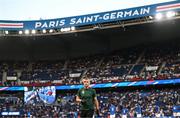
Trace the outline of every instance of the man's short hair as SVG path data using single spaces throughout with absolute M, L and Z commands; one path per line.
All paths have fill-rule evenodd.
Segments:
M 90 82 L 90 78 L 86 76 L 81 79 L 81 83 L 83 83 L 84 78 L 85 80 L 89 80 Z

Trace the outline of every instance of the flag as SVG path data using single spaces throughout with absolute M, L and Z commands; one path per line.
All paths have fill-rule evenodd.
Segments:
M 24 24 L 23 26 L 23 23 L 10 23 L 0 22 L 0 28 L 23 28 Z
M 174 3 L 176 4 L 171 4 L 165 5 L 157 6 L 156 11 L 159 12 L 172 10 L 179 9 L 180 7 L 180 3 Z

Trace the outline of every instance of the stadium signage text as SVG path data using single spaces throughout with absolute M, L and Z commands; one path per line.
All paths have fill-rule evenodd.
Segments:
M 20 115 L 20 112 L 1 112 L 1 115 L 4 116 L 9 116 L 14 115 L 12 116 L 19 115 Z
M 91 25 L 95 24 L 112 22 L 117 21 L 126 20 L 131 19 L 144 17 L 154 15 L 157 13 L 161 12 L 165 12 L 169 10 L 173 10 L 180 11 L 180 4 L 179 0 L 176 1 L 168 2 L 151 5 L 144 6 L 126 9 L 117 10 L 113 11 L 85 15 L 70 17 L 61 18 L 45 20 L 41 20 L 25 21 L 0 21 L 0 31 L 1 29 L 10 30 L 31 30 L 36 29 L 34 30 L 52 29 L 69 28 L 73 26 L 80 26 Z
M 113 12 L 109 12 L 98 14 L 88 15 L 76 17 L 74 17 L 63 19 L 51 20 L 45 21 L 41 21 L 35 22 L 35 29 L 52 28 L 67 26 L 75 25 L 82 25 L 94 23 L 104 22 L 116 20 L 121 20 L 131 18 L 142 16 L 143 16 L 150 13 L 151 7 L 143 7 L 141 8 L 131 9 L 115 11 Z

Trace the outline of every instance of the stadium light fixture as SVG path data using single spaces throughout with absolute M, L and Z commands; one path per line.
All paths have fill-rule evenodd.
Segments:
M 64 32 L 64 28 L 61 28 L 60 31 L 63 32 Z
M 65 28 L 63 28 L 63 32 L 64 30 L 66 32 L 71 30 L 71 28 L 69 27 Z
M 155 16 L 155 17 L 157 20 L 161 20 L 163 17 L 162 13 L 157 13 Z
M 168 11 L 166 14 L 167 19 L 168 18 L 171 18 L 175 16 L 177 14 L 173 11 Z
M 49 32 L 52 33 L 53 31 L 53 29 L 50 29 Z
M 75 28 L 73 25 L 71 28 L 72 31 L 76 29 Z
M 44 33 L 46 33 L 46 30 L 44 29 L 41 31 Z
M 29 34 L 29 30 L 25 30 L 25 34 Z
M 149 19 L 153 19 L 153 17 L 151 16 L 149 16 Z
M 65 29 L 67 30 L 65 31 L 70 31 L 72 29 L 69 27 Z
M 61 32 L 67 32 L 71 30 L 71 28 L 69 27 L 65 28 L 61 28 Z
M 31 33 L 34 34 L 36 33 L 36 30 L 32 30 Z
M 24 32 L 20 31 L 19 30 L 19 34 L 22 34 Z
M 5 31 L 5 34 L 9 34 L 9 32 L 7 31 Z

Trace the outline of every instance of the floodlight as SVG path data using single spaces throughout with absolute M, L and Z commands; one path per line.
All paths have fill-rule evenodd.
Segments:
M 166 14 L 167 19 L 168 18 L 171 18 L 175 16 L 176 14 L 176 13 L 172 11 L 168 11 Z
M 19 30 L 19 34 L 22 34 L 24 32 L 20 31 Z
M 7 31 L 5 31 L 5 34 L 9 34 L 9 32 Z
M 52 33 L 53 31 L 53 29 L 50 29 L 49 32 Z
M 162 13 L 157 13 L 155 16 L 155 17 L 157 20 L 161 20 L 163 17 Z
M 25 30 L 25 34 L 29 34 L 29 30 Z
M 46 30 L 44 28 L 42 32 L 45 33 L 46 33 Z
M 32 30 L 31 33 L 34 34 L 36 33 L 36 30 Z
M 75 28 L 73 25 L 71 28 L 72 31 L 76 29 Z

